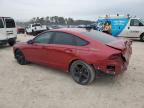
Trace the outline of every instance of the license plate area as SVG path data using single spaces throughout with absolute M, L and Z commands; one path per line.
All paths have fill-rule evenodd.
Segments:
M 7 31 L 7 35 L 13 35 L 13 31 Z

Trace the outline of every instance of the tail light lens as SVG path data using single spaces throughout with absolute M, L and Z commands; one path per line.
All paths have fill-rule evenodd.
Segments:
M 129 42 L 130 47 L 132 45 L 133 41 L 131 39 Z
M 109 60 L 122 60 L 122 54 L 120 53 L 118 54 L 112 54 L 109 58 Z
M 125 44 L 126 47 L 130 47 L 132 44 L 132 40 L 128 40 L 130 41 L 126 41 Z

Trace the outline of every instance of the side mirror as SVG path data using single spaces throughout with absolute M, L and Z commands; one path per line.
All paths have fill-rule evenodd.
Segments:
M 29 40 L 28 42 L 27 40 L 27 44 L 33 44 L 33 40 Z

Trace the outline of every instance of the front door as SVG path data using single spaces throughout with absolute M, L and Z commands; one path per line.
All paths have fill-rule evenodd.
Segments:
M 143 29 L 143 24 L 137 19 L 131 19 L 130 24 L 130 26 L 128 28 L 128 37 L 139 37 L 141 33 L 142 27 Z
M 54 32 L 47 32 L 43 33 L 38 36 L 34 39 L 33 38 L 33 43 L 31 44 L 27 44 L 27 48 L 23 49 L 26 51 L 24 51 L 26 56 L 29 61 L 39 63 L 44 64 L 48 63 L 46 62 L 49 61 L 49 57 L 48 56 L 45 48 L 48 46 L 50 40 L 53 33 Z

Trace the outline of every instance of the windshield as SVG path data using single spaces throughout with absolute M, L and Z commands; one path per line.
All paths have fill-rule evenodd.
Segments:
M 144 26 L 144 19 L 140 19 L 140 21 Z
M 41 24 L 33 24 L 32 27 L 39 26 L 41 26 Z
M 105 44 L 107 44 L 111 42 L 116 40 L 116 38 L 112 36 L 105 33 L 100 32 L 95 30 L 91 30 L 91 31 L 81 33 L 83 34 L 87 36 L 88 36 L 93 39 L 101 42 Z

